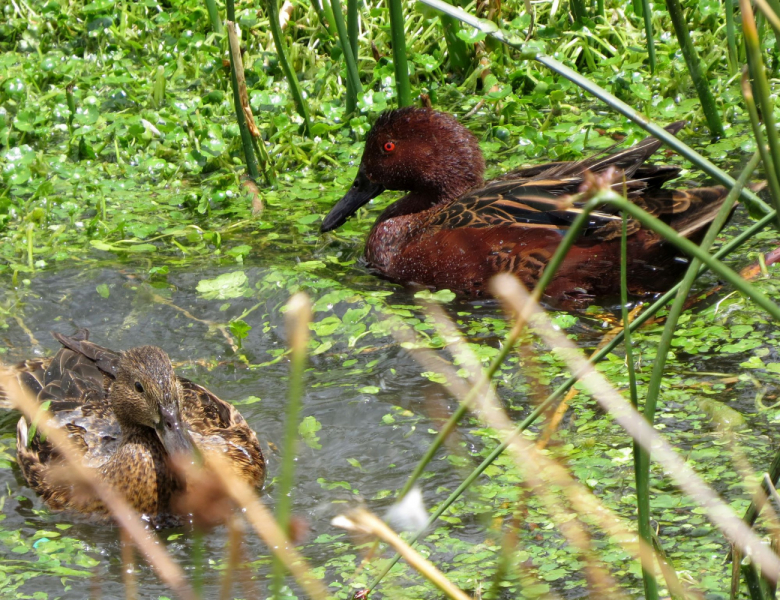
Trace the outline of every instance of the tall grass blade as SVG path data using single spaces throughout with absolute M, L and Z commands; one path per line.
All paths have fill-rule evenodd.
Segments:
M 622 319 L 625 343 L 625 354 L 629 383 L 630 399 L 633 407 L 638 409 L 638 400 L 628 308 L 628 296 L 627 273 L 628 268 L 627 249 L 628 235 L 627 230 L 628 216 L 624 212 L 623 217 L 621 237 L 621 305 Z M 649 519 L 649 496 L 650 492 L 649 477 L 643 475 L 638 467 L 638 458 L 642 448 L 637 441 L 633 439 L 633 450 L 635 469 L 639 536 L 648 544 L 652 543 L 652 532 Z M 658 586 L 654 566 L 642 564 L 642 571 L 643 584 L 645 592 L 645 598 L 654 600 L 659 597 Z
M 223 27 L 219 15 L 219 10 L 216 4 L 216 0 L 205 0 L 207 10 L 213 31 L 218 34 L 223 34 Z
M 399 108 L 412 105 L 411 88 L 408 71 L 406 44 L 404 29 L 404 18 L 401 0 L 387 0 L 390 17 L 391 36 L 395 77 L 396 81 L 397 101 Z
M 609 106 L 638 125 L 723 185 L 731 188 L 734 184 L 734 179 L 707 159 L 661 127 L 651 122 L 643 115 L 601 87 L 555 59 L 540 52 L 537 44 L 526 44 L 516 35 L 500 30 L 495 23 L 481 19 L 459 8 L 440 0 L 418 0 L 422 3 L 460 20 L 511 47 L 522 51 L 523 58 L 535 60 L 604 102 Z M 743 188 L 741 195 L 751 212 L 762 217 L 774 211 L 748 188 Z
M 738 68 L 739 62 L 737 50 L 735 25 L 734 20 L 734 0 L 724 0 L 724 6 L 725 14 L 728 57 L 729 70 L 731 74 L 735 74 Z
M 346 81 L 347 79 L 347 92 L 345 106 L 348 114 L 354 111 L 357 105 L 357 98 L 362 92 L 362 88 L 357 67 L 357 57 L 352 51 L 352 47 L 346 26 L 344 20 L 340 0 L 331 0 L 331 4 L 338 34 L 339 42 L 346 62 L 347 70 Z
M 299 292 L 288 301 L 286 316 L 288 337 L 291 349 L 290 368 L 289 399 L 285 427 L 285 435 L 281 458 L 276 515 L 281 530 L 290 538 L 289 530 L 292 502 L 292 489 L 294 481 L 300 414 L 303 392 L 303 380 L 306 363 L 306 351 L 308 339 L 308 328 L 311 317 L 311 308 L 309 298 L 303 293 Z M 275 562 L 273 593 L 278 596 L 283 582 L 284 565 L 278 558 Z
M 711 133 L 715 137 L 724 137 L 725 133 L 718 110 L 707 79 L 701 68 L 701 63 L 692 41 L 686 20 L 679 0 L 665 0 L 673 24 L 678 41 L 690 75 L 695 87 Z
M 740 0 L 740 5 L 742 16 L 743 33 L 746 47 L 748 61 L 757 97 L 757 104 L 764 121 L 767 138 L 774 167 L 775 177 L 780 181 L 780 175 L 777 170 L 780 166 L 780 138 L 774 116 L 774 103 L 771 97 L 771 92 L 764 65 L 754 16 L 749 0 Z M 773 196 L 776 210 L 780 205 L 780 196 Z M 780 225 L 780 214 L 777 221 Z M 769 168 L 769 164 L 764 166 Z
M 357 65 L 358 55 L 358 0 L 347 0 L 347 31 L 352 55 Z M 356 90 L 353 85 L 353 94 L 347 93 L 346 109 L 348 114 L 353 113 L 357 107 L 357 97 Z
M 642 11 L 645 29 L 649 63 L 651 73 L 654 73 L 656 68 L 656 56 L 654 38 L 654 33 L 652 21 L 652 12 L 649 0 L 642 0 L 643 11 Z
M 661 338 L 656 348 L 656 355 L 648 387 L 643 414 L 649 423 L 653 422 L 667 355 L 670 348 L 678 320 L 701 264 L 701 260 L 693 259 L 679 288 L 675 299 L 669 311 Z M 641 537 L 651 544 L 650 507 L 649 499 L 650 489 L 650 457 L 646 450 L 635 447 L 635 472 L 637 487 L 639 530 Z M 705 252 L 709 249 L 718 233 L 727 220 L 736 201 L 741 188 L 745 186 L 759 162 L 760 154 L 756 152 L 741 174 L 734 187 L 729 193 L 699 247 Z M 645 582 L 647 592 L 647 579 Z
M 287 53 L 285 42 L 281 28 L 279 17 L 279 11 L 278 0 L 266 0 L 269 22 L 269 26 L 277 53 L 277 57 L 290 89 L 297 112 L 303 120 L 303 126 L 306 135 L 310 135 L 310 115 L 308 105 L 303 95 L 297 76 L 290 63 Z

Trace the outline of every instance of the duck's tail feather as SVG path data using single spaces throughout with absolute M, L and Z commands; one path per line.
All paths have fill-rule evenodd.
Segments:
M 81 329 L 72 336 L 66 336 L 57 332 L 52 332 L 53 337 L 65 347 L 77 353 L 81 354 L 94 361 L 95 365 L 99 369 L 115 378 L 117 373 L 120 354 L 114 351 L 103 347 L 88 341 L 89 332 L 85 329 Z
M 681 190 L 661 190 L 649 194 L 642 199 L 647 211 L 665 220 L 677 233 L 685 237 L 692 237 L 714 220 L 727 195 L 727 190 L 722 186 L 714 186 Z

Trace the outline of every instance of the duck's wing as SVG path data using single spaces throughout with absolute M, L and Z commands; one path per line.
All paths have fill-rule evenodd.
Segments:
M 98 468 L 116 451 L 121 430 L 105 397 L 113 377 L 99 367 L 89 343 L 86 329 L 71 337 L 53 334 L 64 345 L 53 358 L 28 360 L 15 367 L 17 380 L 42 403 L 46 402 L 56 425 L 67 432 L 71 441 L 84 458 L 85 465 Z M 29 484 L 54 508 L 64 508 L 66 500 L 65 488 L 53 485 L 45 475 L 48 468 L 60 461 L 60 456 L 47 439 L 41 436 L 28 419 L 21 417 L 17 425 L 17 460 Z M 88 348 L 88 353 L 79 351 L 81 344 Z
M 193 439 L 200 449 L 206 452 L 218 452 L 228 460 L 233 468 L 233 473 L 254 487 L 261 486 L 265 476 L 265 460 L 257 436 L 234 406 L 221 399 L 204 387 L 180 377 L 184 392 L 183 415 Z
M 548 182 L 504 181 L 494 182 L 485 187 L 470 193 L 438 211 L 431 217 L 430 230 L 465 228 L 514 227 L 566 230 L 582 211 L 582 204 L 572 204 L 569 199 L 573 186 L 561 179 Z M 609 223 L 622 221 L 619 216 L 602 211 L 592 211 L 582 234 L 591 234 Z

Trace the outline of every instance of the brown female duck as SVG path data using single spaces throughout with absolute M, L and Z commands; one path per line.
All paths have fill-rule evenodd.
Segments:
M 261 486 L 265 473 L 265 462 L 257 437 L 234 407 L 197 384 L 175 375 L 169 356 L 157 346 L 142 346 L 119 353 L 88 342 L 88 331 L 82 330 L 72 337 L 52 334 L 64 346 L 53 358 L 27 361 L 16 367 L 18 380 L 42 402 L 51 401 L 48 407 L 59 427 L 66 429 L 72 442 L 83 454 L 84 465 L 95 469 L 99 477 L 122 494 L 138 512 L 153 517 L 170 514 L 172 499 L 187 486 L 172 469 L 169 458 L 176 453 L 192 453 L 193 445 L 203 452 L 220 452 L 231 464 L 235 474 L 253 486 Z M 61 461 L 55 448 L 37 433 L 31 435 L 27 420 L 22 416 L 17 425 L 17 460 L 29 484 L 51 508 L 101 516 L 106 514 L 106 508 L 98 499 L 86 497 L 62 479 L 55 469 Z
M 527 287 L 533 287 L 580 208 L 569 200 L 581 187 L 586 172 L 600 174 L 613 167 L 615 189 L 622 190 L 625 185 L 632 200 L 673 227 L 680 234 L 698 241 L 725 198 L 724 187 L 712 187 L 683 190 L 664 190 L 661 185 L 680 174 L 677 167 L 642 165 L 661 146 L 659 141 L 651 137 L 629 149 L 576 162 L 559 162 L 521 169 L 485 183 L 483 157 L 475 137 L 451 115 L 427 109 L 409 107 L 383 113 L 369 132 L 357 176 L 349 192 L 337 203 L 323 221 L 321 229 L 324 233 L 340 226 L 363 205 L 386 189 L 409 192 L 381 213 L 369 234 L 364 255 L 370 267 L 393 281 L 448 289 L 469 295 L 482 296 L 492 275 L 502 272 L 515 273 Z M 620 216 L 603 211 L 594 213 L 546 291 L 549 301 L 559 305 L 584 304 L 596 297 L 619 293 L 620 245 Z M 628 253 L 630 290 L 636 296 L 667 290 L 683 273 L 687 264 L 676 249 L 658 235 L 634 222 L 630 226 Z M 682 128 L 682 121 L 666 128 L 674 134 Z

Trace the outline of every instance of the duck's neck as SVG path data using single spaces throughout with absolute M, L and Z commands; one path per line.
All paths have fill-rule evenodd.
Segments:
M 444 207 L 474 189 L 484 184 L 481 173 L 472 177 L 455 180 L 450 179 L 447 186 L 443 189 L 423 190 L 411 191 L 406 195 L 386 208 L 377 220 L 377 223 L 396 217 L 423 212 L 435 207 Z

